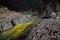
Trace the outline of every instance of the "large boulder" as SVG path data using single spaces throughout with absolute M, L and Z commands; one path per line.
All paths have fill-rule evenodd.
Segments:
M 38 20 L 37 24 L 36 22 L 35 25 L 31 25 L 33 26 L 28 35 L 24 40 L 60 40 L 60 21 L 57 19 L 40 19 L 42 20 Z
M 16 25 L 16 24 L 21 23 L 25 23 L 31 20 L 31 15 L 26 15 L 25 13 L 25 15 L 20 12 L 11 11 L 4 7 L 2 8 L 0 8 L 0 31 L 8 30 L 9 29 Z

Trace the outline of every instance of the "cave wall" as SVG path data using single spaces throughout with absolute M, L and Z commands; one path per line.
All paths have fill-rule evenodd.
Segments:
M 50 12 L 54 11 L 55 12 L 59 9 L 60 9 L 59 5 L 59 1 L 57 0 L 0 0 L 0 4 L 7 7 L 12 10 L 19 11 L 30 11 L 28 10 L 34 11 L 38 11 L 40 13 L 38 14 L 42 16 L 44 14 L 50 15 L 51 13 Z M 58 4 L 58 5 L 57 6 L 57 4 Z
M 8 7 L 8 8 L 18 10 L 23 10 L 21 9 L 25 10 L 32 9 L 36 10 L 37 9 L 38 10 L 43 8 L 44 10 L 44 6 L 45 8 L 48 4 L 53 2 L 53 4 L 55 0 L 51 1 L 53 0 L 0 0 L 0 4 L 1 4 Z

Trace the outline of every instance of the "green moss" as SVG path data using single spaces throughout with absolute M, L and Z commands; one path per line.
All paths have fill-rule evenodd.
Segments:
M 23 34 L 24 30 L 31 24 L 35 22 L 35 20 L 31 20 L 31 21 L 24 23 L 20 23 L 14 26 L 13 28 L 3 32 L 4 33 L 1 33 L 0 39 L 5 39 L 3 40 L 7 39 L 5 40 L 10 40 L 10 39 L 18 37 L 18 36 Z

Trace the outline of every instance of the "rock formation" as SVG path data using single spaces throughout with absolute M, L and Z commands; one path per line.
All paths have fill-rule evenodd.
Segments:
M 0 8 L 0 31 L 4 31 L 4 30 L 12 28 L 13 26 L 19 23 L 24 23 L 30 20 L 31 18 L 31 16 L 27 15 L 28 16 L 21 14 L 23 13 L 12 11 L 11 11 L 6 8 Z

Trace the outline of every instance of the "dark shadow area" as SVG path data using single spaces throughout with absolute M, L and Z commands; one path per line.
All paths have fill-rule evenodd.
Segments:
M 53 17 L 51 16 L 46 16 L 41 19 L 49 19 Z
M 6 7 L 11 10 L 14 11 L 20 12 L 29 11 L 33 12 L 35 11 L 39 12 L 36 14 L 40 16 L 47 16 L 51 15 L 52 12 L 58 13 L 56 12 L 60 11 L 60 1 L 58 0 L 0 0 L 0 7 L 2 7 L 3 6 Z M 45 18 L 46 18 L 47 17 L 45 17 Z M 1 6 L 1 5 L 2 5 L 2 6 Z
M 47 14 L 47 16 L 51 15 L 52 11 L 53 12 L 57 13 L 60 9 L 60 4 L 59 0 L 0 0 L 0 7 L 2 7 L 3 6 L 8 8 L 9 9 L 13 11 L 20 12 L 28 11 L 33 12 L 37 11 L 38 12 L 37 15 L 41 17 L 42 16 L 46 16 Z M 32 14 L 33 14 L 33 13 L 32 12 Z M 1 6 L 1 5 L 2 5 L 2 6 Z
M 46 11 L 46 7 L 49 5 L 52 6 L 53 10 L 55 10 L 56 4 L 54 4 L 58 1 L 54 0 L 0 0 L 0 4 L 6 7 L 7 7 L 12 10 L 19 11 L 29 11 L 31 8 L 32 11 L 36 11 L 34 10 L 41 12 L 40 10 L 44 11 L 45 9 Z

